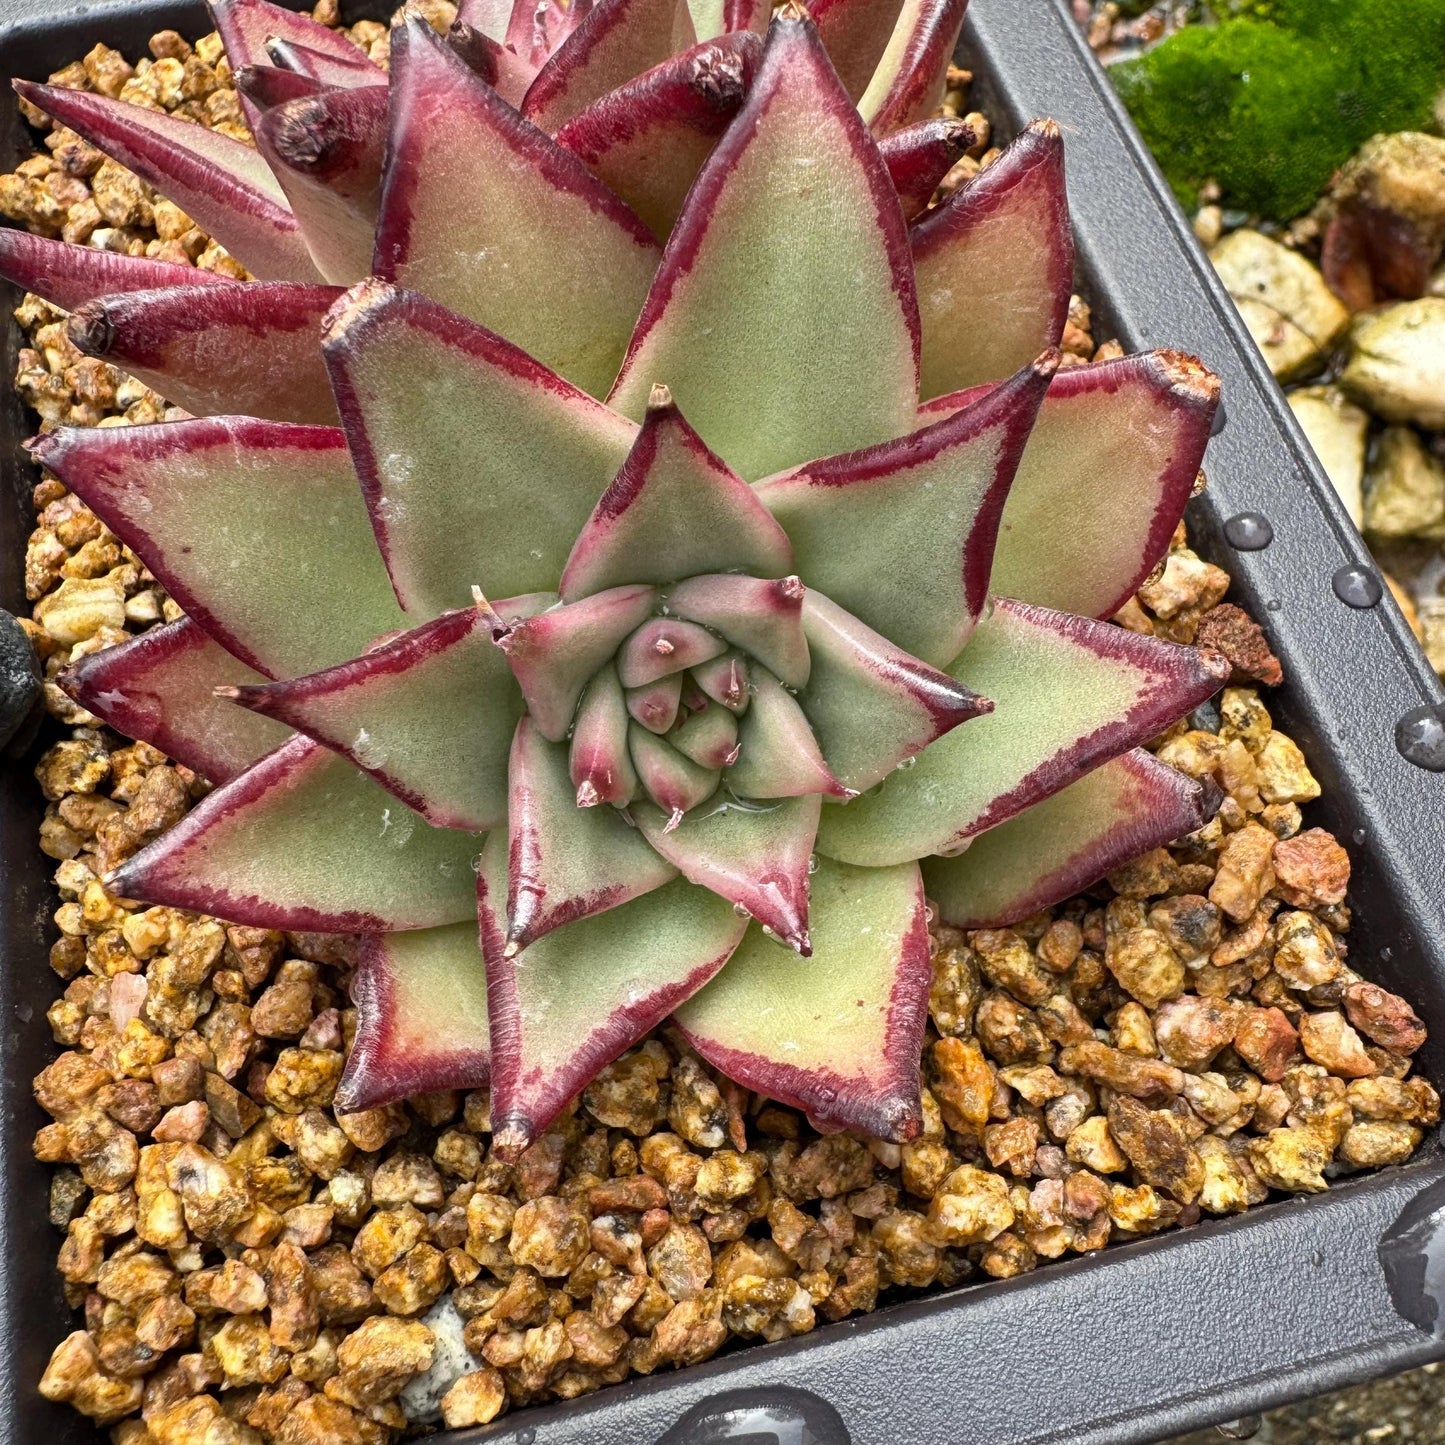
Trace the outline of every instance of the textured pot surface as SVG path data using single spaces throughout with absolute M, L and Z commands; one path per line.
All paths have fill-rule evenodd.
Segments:
M 1445 1279 L 1445 1163 L 1432 1136 L 1415 1164 L 1339 1185 L 1307 1202 L 1282 1203 L 995 1283 L 894 1305 L 778 1346 L 759 1346 L 562 1405 L 518 1413 L 453 1439 L 524 1445 L 704 1445 L 728 1440 L 825 1445 L 1123 1445 L 1151 1440 L 1445 1355 L 1445 1301 L 1430 1297 L 1426 1278 Z M 1210 484 L 1189 517 L 1198 547 L 1232 573 L 1235 599 L 1265 623 L 1288 678 L 1269 706 L 1304 747 L 1326 794 L 1311 815 L 1352 847 L 1352 942 L 1367 975 L 1408 998 L 1432 1030 L 1420 1063 L 1437 1085 L 1445 1078 L 1445 778 L 1407 761 L 1397 745 L 1397 723 L 1445 705 L 1437 682 L 1389 596 L 1373 608 L 1350 608 L 1330 586 L 1338 569 L 1370 560 L 1228 299 L 1070 19 L 1066 0 L 973 0 L 962 47 L 998 128 L 1011 134 L 1034 115 L 1053 115 L 1065 128 L 1082 291 L 1128 350 L 1166 344 L 1198 353 L 1223 375 L 1227 420 L 1205 459 Z M 85 1419 L 39 1398 L 34 1388 L 52 1347 L 72 1326 L 53 1264 L 58 1237 L 46 1219 L 47 1168 L 31 1161 L 30 1141 L 43 1116 L 30 1098 L 30 1079 L 54 1054 L 43 1016 L 57 989 L 46 960 L 54 898 L 35 838 L 42 802 L 26 765 L 0 778 L 0 1015 L 5 1019 L 0 1217 L 0 1436 L 19 1445 L 67 1445 L 99 1438 Z M 157 0 L 2 0 L 0 58 L 5 74 L 41 78 L 101 40 L 132 53 L 162 27 L 193 36 L 208 28 L 200 5 Z M 0 603 L 19 610 L 31 472 L 12 461 L 0 497 Z M 1253 552 L 1229 545 L 1224 523 L 1245 511 L 1266 516 L 1274 541 Z M 2 455 L 14 459 L 33 424 L 7 387 Z M 0 117 L 6 160 L 30 148 L 13 104 Z M 0 362 L 13 374 L 18 332 L 6 326 Z

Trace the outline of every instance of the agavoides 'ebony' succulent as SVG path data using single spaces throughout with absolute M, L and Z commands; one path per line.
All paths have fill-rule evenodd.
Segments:
M 476 0 L 447 38 L 413 18 L 394 29 L 389 79 L 331 32 L 256 0 L 227 0 L 216 13 L 248 98 L 259 149 L 94 95 L 21 85 L 22 95 L 165 191 L 259 278 L 244 283 L 8 233 L 2 270 L 71 311 L 77 343 L 137 374 L 197 417 L 152 427 L 51 431 L 33 449 L 162 579 L 187 617 L 75 665 L 67 685 L 90 709 L 220 784 L 184 820 L 109 876 L 113 892 L 264 927 L 362 932 L 358 1030 L 338 1102 L 345 1108 L 491 1079 L 498 1148 L 525 1147 L 597 1070 L 669 1015 L 701 1055 L 739 1083 L 801 1106 L 820 1124 L 906 1138 L 919 1127 L 918 1065 L 930 975 L 925 891 L 954 924 L 1015 921 L 1206 819 L 1212 799 L 1138 746 L 1220 686 L 1222 660 L 1108 623 L 1163 554 L 1194 482 L 1216 402 L 1216 380 L 1193 359 L 1161 352 L 1055 371 L 1073 269 L 1058 129 L 1037 122 L 972 182 L 910 224 L 960 144 L 952 124 L 928 121 L 961 17 L 961 0 L 826 0 L 764 19 L 748 0 L 601 0 L 589 10 Z

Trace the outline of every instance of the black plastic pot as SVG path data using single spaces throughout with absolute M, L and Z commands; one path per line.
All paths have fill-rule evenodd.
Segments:
M 1445 1163 L 1432 1136 L 1414 1164 L 1333 1186 L 1330 1192 L 1046 1267 L 1031 1275 L 896 1304 L 781 1345 L 744 1348 L 702 1366 L 627 1384 L 572 1403 L 523 1412 L 453 1439 L 492 1445 L 967 1445 L 1130 1445 L 1445 1356 Z M 1305 751 L 1326 792 L 1309 817 L 1350 844 L 1354 862 L 1352 963 L 1413 1002 L 1433 1031 L 1420 1063 L 1437 1085 L 1445 1081 L 1445 775 L 1405 760 L 1445 719 L 1442 691 L 1390 598 L 1363 610 L 1344 603 L 1331 584 L 1342 567 L 1369 567 L 1369 557 L 1155 168 L 1069 18 L 1067 0 L 974 0 L 961 48 L 1002 131 L 1045 113 L 1064 124 L 1082 289 L 1095 305 L 1096 336 L 1118 335 L 1130 349 L 1165 344 L 1198 353 L 1223 374 L 1227 422 L 1209 449 L 1209 489 L 1191 508 L 1198 544 L 1234 575 L 1233 597 L 1265 623 L 1289 679 L 1268 705 Z M 0 1083 L 0 1436 L 19 1445 L 69 1445 L 97 1438 L 82 1418 L 40 1399 L 34 1389 L 52 1346 L 73 1326 L 53 1265 L 60 1238 L 46 1220 L 47 1170 L 31 1161 L 30 1139 L 42 1120 L 28 1082 L 54 1053 L 42 1016 L 57 991 L 46 961 L 54 899 L 34 837 L 41 803 L 27 768 L 11 769 L 0 793 L 0 937 L 4 1067 Z M 199 4 L 156 0 L 0 0 L 0 74 L 41 78 L 101 40 L 134 54 L 164 26 L 195 35 L 207 27 Z M 21 561 L 33 475 L 17 447 L 31 424 L 7 386 L 0 421 L 8 477 L 0 505 L 0 603 L 22 609 Z M 1223 524 L 1244 511 L 1267 517 L 1274 541 L 1255 552 L 1230 547 Z M 7 165 L 31 143 L 12 106 L 0 106 L 0 153 Z M 12 374 L 19 333 L 8 327 L 0 364 Z

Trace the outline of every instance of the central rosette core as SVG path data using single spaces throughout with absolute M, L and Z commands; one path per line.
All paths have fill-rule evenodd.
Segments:
M 538 729 L 550 742 L 567 742 L 569 772 L 579 808 L 608 804 L 620 810 L 646 799 L 668 816 L 663 831 L 671 833 L 689 813 L 716 798 L 745 804 L 810 795 L 853 796 L 829 770 L 807 718 L 792 693 L 808 683 L 811 662 L 801 619 L 806 588 L 796 575 L 773 580 L 721 573 L 695 576 L 669 586 L 638 585 L 610 588 L 575 603 L 523 620 L 499 637 Z

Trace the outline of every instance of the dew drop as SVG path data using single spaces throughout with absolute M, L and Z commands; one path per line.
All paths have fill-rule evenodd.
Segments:
M 1266 610 L 1273 613 L 1278 612 L 1282 609 L 1282 604 L 1279 600 L 1275 599 L 1266 602 Z
M 536 1430 L 530 1426 L 524 1428 L 518 1432 L 517 1439 L 517 1445 L 534 1445 L 537 1437 Z
M 1324 1253 L 1318 1249 L 1312 1249 L 1309 1254 L 1309 1261 L 1312 1266 L 1319 1267 L 1324 1263 Z
M 906 757 L 899 762 L 896 767 L 895 771 L 906 771 L 912 769 L 915 765 L 917 760 L 915 755 Z
M 1407 712 L 1396 725 L 1395 742 L 1397 749 L 1406 760 L 1428 771 L 1445 773 L 1445 704 L 1427 704 Z
M 1357 828 L 1352 831 L 1351 837 L 1353 842 L 1357 845 L 1362 845 L 1368 840 L 1368 833 L 1366 829 L 1362 828 Z
M 1352 564 L 1340 568 L 1332 575 L 1331 584 L 1335 595 L 1348 606 L 1362 610 L 1375 607 L 1382 599 L 1383 587 L 1378 574 L 1371 568 L 1362 565 Z
M 1261 514 L 1254 512 L 1244 512 L 1228 519 L 1224 525 L 1224 535 L 1229 544 L 1237 550 L 1246 551 L 1262 550 L 1270 545 L 1274 538 L 1274 531 L 1271 523 Z
M 750 919 L 752 916 L 748 908 L 740 902 L 733 903 L 733 911 L 738 917 Z
M 810 854 L 808 861 L 807 868 L 809 875 L 816 874 L 820 865 L 817 854 Z

